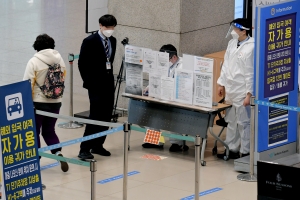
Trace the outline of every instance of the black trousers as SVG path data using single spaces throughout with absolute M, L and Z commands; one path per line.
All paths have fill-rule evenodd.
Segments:
M 103 90 L 99 89 L 88 89 L 88 93 L 90 102 L 90 112 L 89 119 L 107 122 L 111 122 L 114 100 L 114 95 L 113 90 L 111 91 L 103 92 Z M 82 152 L 83 151 L 90 151 L 91 149 L 95 150 L 100 149 L 102 148 L 106 138 L 106 136 L 102 137 L 96 138 L 91 140 L 82 142 L 80 147 Z M 83 136 L 87 136 L 108 130 L 109 127 L 87 124 L 85 130 L 85 131 Z

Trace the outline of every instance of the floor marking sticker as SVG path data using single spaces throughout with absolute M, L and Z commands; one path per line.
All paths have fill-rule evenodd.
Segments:
M 111 178 L 105 179 L 97 182 L 97 183 L 102 184 L 106 184 L 106 183 L 121 179 L 123 178 L 123 174 L 121 175 L 115 176 Z M 128 176 L 130 176 L 135 175 L 141 173 L 137 171 L 131 171 L 133 172 L 128 172 Z
M 152 160 L 154 160 L 159 161 L 168 158 L 166 157 L 165 157 L 157 155 L 149 154 L 145 154 L 147 155 L 143 155 L 141 158 Z
M 199 196 L 204 196 L 212 193 L 217 192 L 223 189 L 221 188 L 212 188 L 214 189 L 207 190 L 199 193 Z M 195 196 L 196 195 L 190 195 L 192 196 L 185 197 L 180 200 L 193 200 Z

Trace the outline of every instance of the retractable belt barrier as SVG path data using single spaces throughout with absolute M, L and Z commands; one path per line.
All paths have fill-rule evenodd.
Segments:
M 78 138 L 64 142 L 58 144 L 52 145 L 45 147 L 39 148 L 39 151 L 43 152 L 71 145 L 85 141 L 91 140 L 100 137 L 107 135 L 109 135 L 119 131 L 123 130 L 123 124 L 119 123 L 102 122 L 100 121 L 85 119 L 67 116 L 47 112 L 38 110 L 36 110 L 36 114 L 37 114 L 50 117 L 63 119 L 68 120 L 77 121 L 77 122 L 90 124 L 104 126 L 111 127 L 115 127 L 115 128 L 105 131 L 88 136 Z M 194 138 L 190 136 L 183 136 L 176 134 L 162 132 L 162 136 L 169 137 L 167 138 L 172 138 L 189 141 L 194 142 L 196 142 Z M 141 127 L 135 126 L 131 126 L 131 130 L 133 130 L 146 133 L 146 129 Z
M 84 123 L 110 127 L 114 128 L 98 133 L 92 135 L 74 139 L 57 144 L 39 148 L 39 156 L 46 157 L 52 159 L 70 163 L 83 166 L 88 167 L 90 166 L 91 176 L 91 199 L 94 200 L 95 198 L 95 172 L 97 171 L 96 162 L 95 160 L 88 162 L 70 158 L 63 157 L 43 152 L 67 146 L 85 141 L 91 140 L 100 137 L 124 130 L 124 158 L 123 165 L 124 163 L 123 176 L 123 200 L 127 200 L 127 187 L 128 157 L 128 153 L 129 133 L 133 130 L 145 133 L 147 129 L 137 126 L 133 126 L 128 124 L 127 122 L 123 124 L 118 123 L 114 123 L 104 122 L 86 119 L 79 118 L 46 112 L 44 111 L 36 110 L 36 114 L 37 114 L 54 118 L 58 118 L 68 120 Z M 197 194 L 195 199 L 198 200 L 199 198 L 198 194 L 199 192 L 199 168 L 200 146 L 200 137 L 196 135 L 196 139 L 190 136 L 182 136 L 177 134 L 162 132 L 162 136 L 184 140 L 188 141 L 195 142 L 195 150 L 196 154 L 195 161 L 195 194 Z
M 111 129 L 109 130 L 98 133 L 91 135 L 75 139 L 64 142 L 58 144 L 52 145 L 45 147 L 39 148 L 39 151 L 42 152 L 51 150 L 71 145 L 78 143 L 79 143 L 90 140 L 104 136 L 115 133 L 115 132 L 119 132 L 119 131 L 123 130 L 123 126 L 119 126 L 121 127 Z
M 45 153 L 40 151 L 39 150 L 39 154 L 40 156 L 52 159 L 64 162 L 66 162 L 74 164 L 83 166 L 90 167 L 90 162 L 88 162 L 76 159 L 63 157 L 62 156 L 58 156 L 54 154 Z
M 285 105 L 272 103 L 264 101 L 258 100 L 254 100 L 254 102 L 255 104 L 269 107 L 278 108 L 280 109 L 293 111 L 300 112 L 300 107 L 289 106 Z
M 63 119 L 76 121 L 78 122 L 90 124 L 103 126 L 112 127 L 116 127 L 123 126 L 123 124 L 117 123 L 104 122 L 100 121 L 86 119 L 73 117 L 69 116 L 66 116 L 58 114 L 51 113 L 43 111 L 37 110 L 36 109 L 36 114 L 37 114 L 50 117 Z

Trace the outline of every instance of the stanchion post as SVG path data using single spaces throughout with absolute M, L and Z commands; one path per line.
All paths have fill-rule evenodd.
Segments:
M 95 177 L 97 169 L 97 161 L 93 160 L 90 163 L 91 179 L 91 200 L 95 200 L 96 198 L 96 185 L 95 181 L 96 181 Z
M 124 125 L 124 154 L 123 171 L 123 200 L 127 200 L 127 190 L 128 172 L 128 147 L 129 139 L 128 135 L 130 130 L 130 126 L 128 122 L 125 122 Z
M 250 168 L 249 173 L 245 174 L 241 174 L 237 176 L 237 179 L 242 181 L 255 182 L 257 181 L 257 178 L 254 172 L 254 161 L 255 137 L 255 102 L 254 104 L 255 97 L 253 96 L 252 95 L 250 103 L 251 107 L 251 111 L 250 128 L 251 133 L 250 136 L 250 159 L 249 166 Z
M 200 163 L 199 165 L 200 161 L 200 144 L 201 139 L 199 135 L 196 135 L 195 142 L 195 198 L 193 199 L 198 200 L 199 200 L 200 180 Z
M 72 118 L 73 116 L 73 83 L 73 62 L 75 58 L 74 54 L 69 54 L 69 60 L 70 68 L 69 72 L 70 88 L 70 99 L 69 114 Z M 58 127 L 62 128 L 71 129 L 79 128 L 83 127 L 83 125 L 76 122 L 71 121 L 69 122 L 64 123 L 60 123 L 59 122 Z

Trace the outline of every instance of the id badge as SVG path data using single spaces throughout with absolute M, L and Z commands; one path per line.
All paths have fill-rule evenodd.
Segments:
M 109 70 L 111 69 L 111 63 L 110 62 L 106 62 L 106 69 Z

